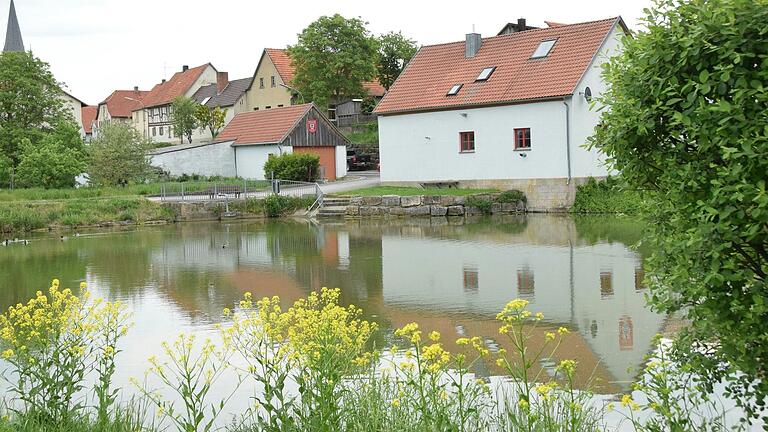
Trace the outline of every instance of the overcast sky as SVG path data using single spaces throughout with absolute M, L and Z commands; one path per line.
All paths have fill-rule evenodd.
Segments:
M 461 2 L 422 0 L 363 1 L 359 0 L 291 1 L 236 0 L 16 0 L 15 4 L 26 49 L 32 49 L 35 55 L 49 63 L 57 79 L 65 83 L 70 93 L 90 104 L 97 104 L 116 89 L 130 89 L 135 85 L 147 90 L 185 65 L 194 66 L 210 62 L 220 71 L 228 71 L 231 80 L 251 76 L 264 47 L 281 48 L 296 42 L 296 34 L 319 16 L 339 13 L 347 17 L 363 17 L 374 34 L 397 30 L 423 45 L 461 40 L 473 27 L 484 36 L 495 35 L 505 23 L 525 17 L 530 25 L 543 26 L 545 20 L 567 23 L 595 20 L 621 15 L 631 28 L 637 28 L 642 9 L 650 5 L 650 0 L 526 0 L 474 0 Z M 0 29 L 4 42 L 10 0 L 0 0 Z

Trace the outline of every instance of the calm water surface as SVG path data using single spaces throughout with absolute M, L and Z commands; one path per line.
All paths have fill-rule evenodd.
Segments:
M 512 298 L 528 299 L 532 312 L 543 311 L 546 322 L 537 330 L 542 341 L 545 332 L 566 325 L 572 332 L 562 346 L 557 358 L 544 360 L 539 366 L 549 373 L 560 358 L 576 358 L 583 373 L 579 384 L 594 376 L 602 392 L 613 393 L 628 389 L 642 360 L 651 349 L 651 336 L 664 330 L 666 319 L 645 307 L 641 265 L 643 256 L 631 247 L 638 241 L 643 227 L 630 220 L 604 217 L 575 218 L 560 216 L 530 215 L 451 223 L 444 220 L 366 221 L 343 223 L 315 223 L 288 220 L 233 223 L 193 223 L 106 232 L 90 232 L 61 241 L 58 236 L 36 235 L 28 246 L 0 247 L 0 307 L 25 301 L 57 276 L 65 287 L 75 287 L 84 280 L 98 296 L 127 302 L 134 315 L 135 326 L 123 342 L 117 384 L 124 385 L 130 376 L 142 377 L 148 356 L 161 353 L 160 342 L 173 339 L 180 332 L 214 333 L 224 307 L 231 307 L 249 290 L 256 297 L 277 295 L 290 302 L 324 286 L 342 288 L 343 303 L 361 306 L 369 319 L 378 322 L 382 328 L 378 347 L 392 342 L 392 330 L 412 321 L 443 333 L 449 349 L 457 349 L 451 341 L 463 335 L 482 336 L 491 350 L 508 346 L 499 336 L 495 314 Z M 478 375 L 493 375 L 499 373 L 492 360 L 478 368 Z

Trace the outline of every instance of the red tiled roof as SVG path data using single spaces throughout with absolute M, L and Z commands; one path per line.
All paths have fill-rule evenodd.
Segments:
M 465 59 L 465 41 L 421 47 L 417 53 L 378 105 L 374 112 L 380 114 L 428 110 L 477 105 L 486 105 L 563 96 L 572 94 L 576 86 L 614 25 L 624 26 L 621 17 L 598 21 L 531 30 L 485 38 L 475 57 Z M 558 39 L 547 58 L 529 59 L 541 41 Z M 475 82 L 480 72 L 486 67 L 497 67 L 487 81 Z M 449 89 L 456 84 L 464 84 L 456 96 L 447 96 Z
M 143 106 L 143 100 L 149 92 L 147 91 L 127 90 L 116 90 L 99 105 L 106 104 L 111 117 L 126 118 L 130 118 L 132 111 L 139 109 Z
M 279 49 L 267 48 L 265 50 L 273 63 L 284 83 L 290 84 L 294 76 L 295 69 L 292 65 L 292 62 L 285 49 Z
M 292 64 L 292 62 L 286 50 L 280 49 L 267 48 L 266 51 L 276 68 L 281 77 L 286 84 L 290 84 L 295 74 L 295 69 Z M 384 95 L 386 91 L 382 85 L 377 81 L 371 81 L 369 82 L 364 82 L 363 85 L 369 95 L 380 97 Z
M 377 81 L 371 81 L 369 82 L 364 82 L 363 85 L 364 89 L 367 91 L 368 95 L 376 97 L 382 97 L 386 93 L 386 89 Z
M 217 137 L 217 142 L 234 141 L 233 145 L 244 145 L 277 143 L 281 142 L 308 110 L 312 108 L 313 104 L 303 104 L 264 110 L 254 111 L 237 114 Z
M 83 106 L 81 110 L 82 123 L 84 131 L 87 134 L 92 133 L 92 124 L 96 117 L 98 110 L 98 106 Z
M 158 84 L 153 87 L 145 97 L 143 101 L 145 107 L 149 107 L 168 104 L 172 102 L 176 97 L 184 95 L 208 66 L 211 64 L 209 63 L 197 67 L 191 68 L 186 71 L 177 72 L 170 79 L 163 83 Z

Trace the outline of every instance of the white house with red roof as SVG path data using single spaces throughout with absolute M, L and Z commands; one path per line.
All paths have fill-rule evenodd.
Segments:
M 150 155 L 151 164 L 174 176 L 186 174 L 233 177 L 261 180 L 266 179 L 264 167 L 270 156 L 278 156 L 285 153 L 306 153 L 318 155 L 320 162 L 319 179 L 332 180 L 346 175 L 346 148 L 348 141 L 340 131 L 311 103 L 284 107 L 240 113 L 222 130 L 214 143 L 195 143 L 155 149 Z
M 476 33 L 468 34 L 465 41 L 421 47 L 373 112 L 378 113 L 381 179 L 383 183 L 404 185 L 447 184 L 463 187 L 486 187 L 521 190 L 527 195 L 529 208 L 536 210 L 557 210 L 572 206 L 576 185 L 591 177 L 604 177 L 608 175 L 604 156 L 595 150 L 587 150 L 584 145 L 599 121 L 600 113 L 590 107 L 592 100 L 604 91 L 606 86 L 601 76 L 601 64 L 621 50 L 621 39 L 629 33 L 622 19 L 615 18 L 569 25 L 555 24 L 547 28 L 530 28 L 485 38 Z

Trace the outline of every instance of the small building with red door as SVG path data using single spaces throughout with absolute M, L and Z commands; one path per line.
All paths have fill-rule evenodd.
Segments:
M 292 152 L 316 154 L 320 159 L 320 179 L 330 181 L 347 175 L 346 148 L 349 142 L 344 136 L 312 103 L 237 114 L 221 132 L 214 143 L 183 145 L 157 149 L 150 155 L 152 165 L 161 168 L 172 176 L 196 174 L 210 176 L 214 175 L 252 179 L 264 179 L 268 177 L 264 171 L 264 165 L 270 157 Z

